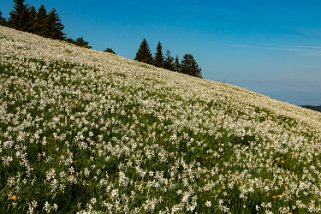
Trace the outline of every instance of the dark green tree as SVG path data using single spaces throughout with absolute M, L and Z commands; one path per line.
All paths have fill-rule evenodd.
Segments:
M 178 55 L 176 55 L 175 60 L 173 66 L 173 71 L 177 72 L 181 72 L 181 64 L 180 64 Z
M 47 11 L 44 5 L 41 5 L 38 10 L 37 14 L 36 15 L 34 29 L 36 34 L 37 34 L 44 37 L 49 37 L 50 33 L 49 32 L 49 25 Z
M 27 31 L 28 27 L 28 9 L 26 5 L 24 3 L 25 0 L 14 0 L 14 4 L 13 9 L 9 14 L 10 16 L 8 22 L 8 26 L 22 31 Z
M 75 43 L 77 45 L 81 47 L 87 48 L 91 49 L 93 47 L 90 46 L 88 41 L 85 41 L 83 37 L 78 37 L 80 38 L 76 38 Z
M 52 9 L 47 16 L 48 34 L 47 36 L 50 38 L 54 39 L 63 40 L 65 39 L 65 35 L 62 30 L 64 29 L 64 25 L 61 22 L 60 17 L 56 11 L 55 9 Z
M 107 48 L 103 51 L 109 53 L 116 54 L 116 52 L 111 48 Z
M 135 60 L 146 63 L 151 64 L 153 64 L 153 58 L 148 44 L 146 39 L 144 38 L 140 45 L 140 47 L 137 52 L 136 55 Z
M 36 33 L 35 27 L 36 19 L 37 12 L 34 6 L 30 6 L 32 7 L 28 8 L 28 13 L 29 17 L 28 18 L 27 31 L 31 33 Z
M 65 40 L 66 42 L 74 44 L 76 42 L 71 38 L 66 38 Z
M 181 71 L 182 73 L 197 77 L 202 78 L 201 69 L 198 65 L 194 57 L 190 54 L 186 54 L 183 56 L 183 60 L 181 62 Z
M 2 13 L 0 10 L 0 25 L 5 26 L 7 25 L 6 19 L 2 17 Z
M 164 68 L 169 70 L 173 70 L 173 67 L 174 59 L 171 55 L 171 52 L 168 50 L 167 49 L 166 56 L 164 62 Z
M 158 43 L 155 55 L 154 64 L 157 67 L 164 67 L 164 57 L 162 51 L 162 46 L 160 42 L 158 42 Z
M 78 37 L 80 38 L 77 38 L 74 40 L 70 38 L 67 38 L 66 41 L 74 44 L 78 46 L 91 49 L 92 48 L 89 44 L 89 42 L 85 41 L 83 37 Z

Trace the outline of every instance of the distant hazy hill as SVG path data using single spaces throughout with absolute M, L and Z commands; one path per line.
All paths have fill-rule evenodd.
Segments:
M 197 213 L 321 213 L 321 113 L 284 103 L 244 89 L 226 84 L 195 78 L 120 57 L 116 55 L 87 49 L 6 28 L 0 26 L 0 213 Z
M 321 106 L 313 106 L 305 105 L 307 106 L 302 106 L 302 107 L 313 110 L 321 112 Z

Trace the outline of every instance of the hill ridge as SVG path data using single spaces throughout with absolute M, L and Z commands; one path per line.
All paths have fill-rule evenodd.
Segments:
M 0 131 L 0 157 L 2 161 L 0 171 L 0 188 L 5 198 L 0 197 L 0 204 L 9 204 L 18 198 L 16 208 L 9 206 L 0 207 L 0 211 L 18 211 L 22 213 L 31 209 L 41 212 L 46 209 L 61 212 L 81 213 L 98 211 L 105 212 L 158 212 L 165 213 L 174 212 L 237 213 L 241 210 L 245 213 L 254 213 L 257 209 L 268 212 L 321 212 L 321 184 L 318 176 L 321 172 L 321 114 L 313 111 L 281 102 L 236 86 L 192 77 L 158 68 L 111 54 L 82 48 L 62 42 L 48 39 L 4 27 L 0 27 Z

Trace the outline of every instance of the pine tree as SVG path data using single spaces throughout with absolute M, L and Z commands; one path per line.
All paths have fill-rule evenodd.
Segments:
M 189 75 L 198 77 L 202 78 L 201 69 L 198 65 L 194 57 L 190 54 L 185 54 L 181 63 L 181 72 Z
M 151 64 L 153 63 L 153 58 L 148 44 L 146 39 L 144 38 L 140 45 L 140 47 L 137 52 L 136 55 L 135 60 L 146 63 Z
M 173 70 L 173 65 L 174 59 L 171 55 L 171 52 L 168 50 L 167 50 L 165 59 L 164 64 L 164 68 L 169 70 Z
M 79 38 L 74 39 L 76 40 L 68 39 L 66 40 L 78 46 L 91 49 L 92 48 L 89 44 L 89 42 L 85 41 L 83 37 L 79 37 Z
M 64 29 L 64 25 L 61 22 L 60 17 L 57 13 L 55 9 L 52 9 L 47 16 L 48 33 L 48 37 L 53 39 L 57 39 L 61 40 L 65 39 L 65 35 L 62 30 Z
M 6 20 L 6 19 L 2 17 L 2 13 L 0 10 L 0 25 L 5 26 L 7 25 Z
M 180 64 L 178 55 L 176 55 L 175 60 L 173 66 L 173 71 L 177 72 L 181 72 L 181 64 Z
M 111 48 L 107 48 L 103 51 L 109 53 L 116 54 L 116 52 Z
M 71 38 L 66 38 L 65 40 L 66 42 L 74 44 L 75 41 Z
M 49 35 L 49 27 L 47 11 L 44 5 L 41 5 L 38 10 L 37 14 L 36 15 L 35 23 L 34 27 L 35 33 L 39 35 L 44 37 L 48 37 Z
M 28 14 L 29 14 L 27 27 L 27 31 L 31 33 L 36 33 L 35 26 L 37 12 L 34 6 L 30 6 L 32 7 L 28 8 Z
M 162 51 L 162 46 L 160 42 L 158 42 L 158 43 L 155 55 L 154 64 L 157 67 L 164 67 L 164 57 Z
M 25 0 L 14 0 L 14 5 L 13 9 L 9 14 L 10 16 L 8 22 L 8 26 L 14 28 L 18 30 L 27 31 L 28 27 L 28 9 L 26 5 L 24 3 Z

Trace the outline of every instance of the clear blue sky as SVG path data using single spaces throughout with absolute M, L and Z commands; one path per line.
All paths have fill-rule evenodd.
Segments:
M 43 3 L 48 10 L 55 8 L 60 15 L 65 26 L 64 32 L 71 38 L 83 36 L 95 49 L 102 50 L 108 47 L 112 48 L 120 55 L 133 59 L 142 39 L 146 38 L 153 52 L 158 41 L 162 42 L 164 53 L 168 48 L 174 55 L 178 54 L 181 58 L 184 53 L 192 53 L 202 68 L 204 78 L 228 83 L 244 87 L 293 104 L 321 105 L 321 0 L 315 0 L 213 0 L 116 0 L 93 0 L 89 1 L 79 0 L 58 1 L 54 0 L 27 0 L 26 3 L 38 7 Z M 0 6 L 3 16 L 7 17 L 13 5 L 12 0 L 2 0 Z

